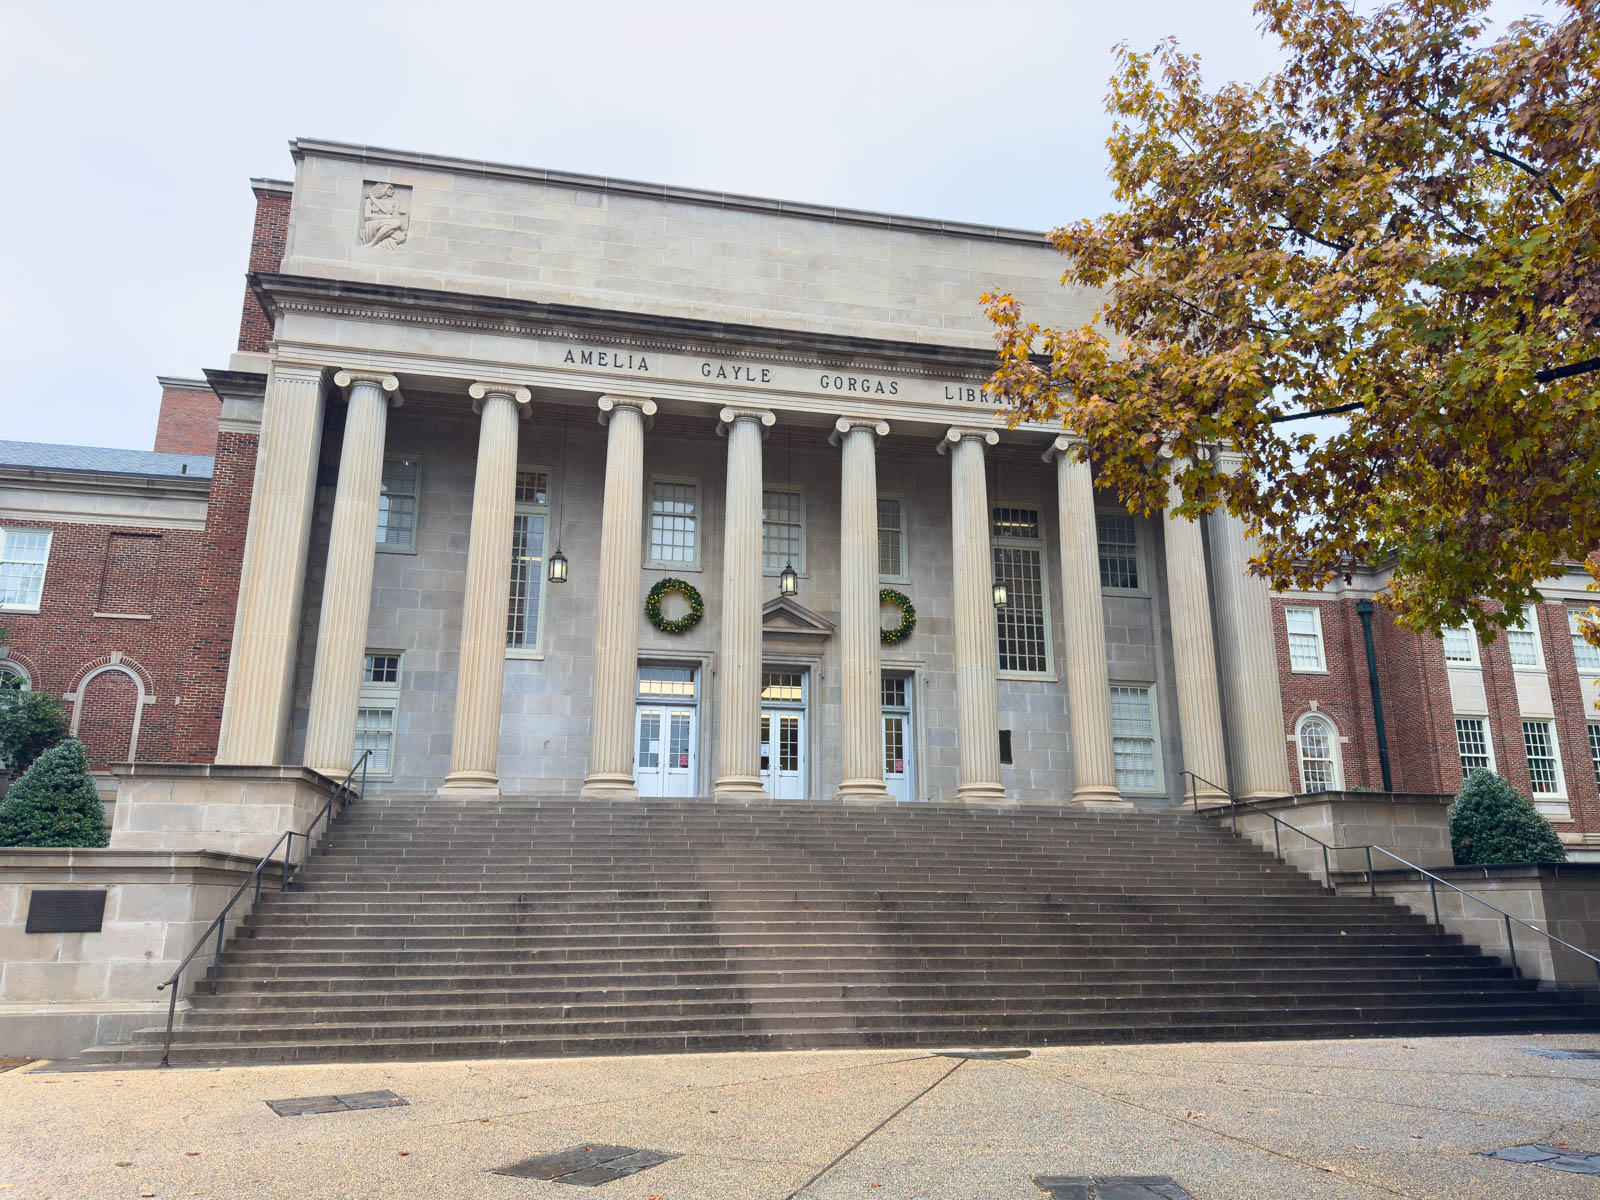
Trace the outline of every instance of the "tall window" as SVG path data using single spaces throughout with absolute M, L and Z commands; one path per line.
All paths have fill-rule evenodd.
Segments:
M 31 680 L 27 672 L 21 665 L 11 661 L 0 660 L 0 693 L 30 691 L 31 687 Z
M 763 512 L 762 539 L 763 569 L 766 574 L 780 573 L 786 564 L 792 564 L 797 572 L 804 573 L 804 517 L 803 494 L 797 490 L 770 489 L 762 492 Z
M 1302 791 L 1306 794 L 1338 790 L 1340 785 L 1337 752 L 1337 734 L 1330 720 L 1320 715 L 1313 714 L 1305 717 L 1300 722 L 1297 735 Z
M 1313 607 L 1286 608 L 1285 613 L 1291 670 L 1321 672 L 1326 670 L 1320 616 L 1320 609 Z
M 1530 607 L 1525 612 L 1521 623 L 1506 632 L 1507 644 L 1511 662 L 1516 667 L 1537 668 L 1543 666 L 1540 652 L 1536 611 Z
M 37 611 L 40 606 L 43 584 L 52 536 L 52 531 L 39 529 L 0 528 L 0 610 Z
M 359 697 L 356 726 L 355 753 L 357 760 L 364 751 L 372 751 L 365 767 L 369 775 L 393 776 L 397 712 L 400 687 L 400 657 L 399 653 L 370 651 L 365 655 L 363 681 Z
M 1494 770 L 1486 719 L 1481 717 L 1455 717 L 1455 725 L 1459 758 L 1463 779 L 1474 769 Z
M 1588 737 L 1591 754 L 1592 765 L 1595 772 L 1596 784 L 1600 788 L 1600 722 L 1590 721 L 1587 726 Z
M 1009 605 L 996 611 L 1000 671 L 1043 673 L 1048 671 L 1047 626 L 1044 603 L 1043 546 L 1038 510 L 996 507 L 992 511 L 994 575 L 1008 587 Z
M 419 493 L 419 463 L 414 459 L 386 459 L 383 464 L 381 490 L 379 502 L 378 544 L 389 548 L 414 549 Z
M 1522 724 L 1532 792 L 1536 795 L 1562 796 L 1563 792 L 1556 740 L 1552 724 L 1549 720 L 1525 720 Z
M 1577 667 L 1580 671 L 1591 672 L 1600 672 L 1600 649 L 1589 642 L 1583 635 L 1580 625 L 1584 610 L 1568 609 L 1568 615 L 1574 655 Z
M 1099 563 L 1102 588 L 1110 590 L 1138 590 L 1141 586 L 1139 571 L 1138 550 L 1135 521 L 1131 514 L 1099 512 L 1096 517 Z
M 879 569 L 880 576 L 895 579 L 904 578 L 907 572 L 903 506 L 901 499 L 880 497 L 877 502 L 877 526 Z
M 1138 792 L 1160 791 L 1158 744 L 1154 715 L 1152 687 L 1144 686 L 1117 686 L 1110 687 L 1110 702 L 1116 783 L 1119 791 Z
M 685 565 L 698 563 L 698 529 L 697 486 L 694 482 L 658 479 L 652 481 L 649 523 L 649 562 L 663 565 Z
M 1474 666 L 1477 662 L 1477 636 L 1471 624 L 1445 629 L 1441 632 L 1444 656 L 1447 662 Z
M 542 592 L 545 541 L 549 513 L 547 472 L 527 471 L 518 474 L 516 483 L 510 592 L 507 629 L 507 646 L 512 649 L 533 650 L 539 647 L 542 622 Z

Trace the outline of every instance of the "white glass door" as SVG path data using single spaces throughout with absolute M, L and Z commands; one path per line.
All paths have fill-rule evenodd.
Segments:
M 892 800 L 909 802 L 915 799 L 912 756 L 911 683 L 909 676 L 884 674 L 882 683 L 883 779 Z
M 772 710 L 761 713 L 761 776 L 764 785 L 774 800 L 803 800 L 805 796 L 802 748 L 804 744 L 803 730 L 804 712 L 796 710 Z
M 695 764 L 694 709 L 643 705 L 637 709 L 636 732 L 635 781 L 641 796 L 685 797 L 694 796 L 696 779 Z

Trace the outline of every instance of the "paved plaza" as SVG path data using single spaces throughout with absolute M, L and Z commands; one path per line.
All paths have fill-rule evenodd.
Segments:
M 1489 1159 L 1482 1152 L 1522 1143 L 1600 1151 L 1600 1036 L 1564 1036 L 1062 1048 L 1011 1059 L 968 1059 L 913 1052 L 859 1051 L 120 1071 L 63 1069 L 41 1062 L 0 1073 L 0 1196 L 7 1200 L 143 1197 L 488 1197 L 531 1200 L 836 1200 L 844 1197 L 1044 1200 L 1034 1177 L 1170 1176 L 1193 1200 L 1365 1200 L 1378 1197 L 1558 1200 L 1600 1193 L 1596 1179 L 1530 1163 Z M 493 1172 L 541 1155 L 606 1147 L 659 1152 L 667 1161 L 590 1188 Z M 1590 1050 L 1595 1058 L 1546 1057 L 1554 1049 Z M 297 1106 L 267 1103 L 313 1097 L 325 1102 Z

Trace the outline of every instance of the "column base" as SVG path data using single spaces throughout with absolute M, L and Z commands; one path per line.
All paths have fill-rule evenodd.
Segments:
M 1014 802 L 999 783 L 987 782 L 973 782 L 959 785 L 956 792 L 956 801 L 964 803 L 984 803 L 1001 804 Z
M 762 783 L 758 775 L 730 775 L 718 779 L 714 782 L 712 795 L 714 800 L 744 803 L 771 803 L 771 797 Z
M 594 773 L 584 779 L 579 795 L 580 799 L 593 800 L 637 801 L 640 797 L 633 775 L 617 772 Z
M 1225 793 L 1213 790 L 1201 790 L 1196 795 L 1185 794 L 1178 807 L 1209 809 L 1227 807 L 1233 802 Z
M 833 799 L 844 804 L 885 804 L 894 802 L 881 779 L 868 779 L 843 780 Z
M 450 798 L 497 798 L 502 795 L 497 776 L 487 772 L 466 771 L 450 773 L 436 793 L 439 797 Z
M 1068 803 L 1069 807 L 1115 810 L 1130 810 L 1135 807 L 1132 803 L 1124 799 L 1115 787 L 1108 787 L 1101 785 L 1089 785 L 1074 790 Z

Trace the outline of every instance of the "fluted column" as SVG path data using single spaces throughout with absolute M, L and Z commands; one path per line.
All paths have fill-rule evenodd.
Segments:
M 1133 807 L 1121 799 L 1116 782 L 1109 698 L 1109 683 L 1099 558 L 1099 547 L 1090 462 L 1072 452 L 1077 439 L 1059 436 L 1043 457 L 1056 463 L 1058 490 L 1058 518 L 1065 626 L 1066 676 L 1074 771 L 1073 803 L 1083 805 Z
M 1198 523 L 1174 514 L 1183 497 L 1175 482 L 1170 485 L 1164 533 L 1176 685 L 1184 768 L 1207 781 L 1196 785 L 1200 803 L 1218 803 L 1226 801 L 1227 774 L 1216 659 L 1202 530 Z
M 398 379 L 389 373 L 340 370 L 333 379 L 348 399 L 317 637 L 304 763 L 325 775 L 341 779 L 351 768 L 370 608 L 388 407 L 402 404 Z
M 956 799 L 967 801 L 995 801 L 1005 799 L 1000 770 L 997 687 L 998 654 L 996 622 L 992 591 L 993 571 L 984 448 L 997 443 L 999 435 L 990 429 L 950 428 L 938 448 L 940 453 L 950 452 L 952 471 L 952 530 L 959 782 Z
M 241 574 L 217 762 L 236 765 L 280 765 L 290 708 L 324 407 L 324 370 L 322 366 L 274 363 L 264 409 Z
M 600 421 L 608 427 L 597 604 L 595 611 L 594 706 L 590 745 L 590 770 L 580 794 L 587 798 L 638 799 L 633 770 L 633 740 L 637 674 L 640 568 L 643 498 L 644 422 L 658 407 L 652 399 L 634 396 L 608 395 L 599 399 Z
M 761 650 L 762 516 L 762 443 L 765 429 L 775 424 L 775 414 L 765 410 L 729 407 L 721 410 L 718 430 L 728 441 L 723 560 L 722 637 L 718 671 L 718 738 L 719 774 L 712 791 L 718 799 L 765 800 L 770 798 L 760 779 L 759 748 Z
M 457 693 L 450 768 L 441 793 L 498 795 L 497 755 L 501 717 L 513 543 L 519 409 L 532 399 L 528 389 L 514 385 L 474 382 L 468 390 L 481 416 L 463 606 Z
M 845 802 L 871 802 L 889 799 L 883 780 L 883 748 L 877 520 L 876 441 L 889 433 L 887 422 L 839 418 L 830 440 L 841 446 L 841 605 L 838 635 L 840 651 L 842 780 L 837 796 Z
M 1242 521 L 1221 509 L 1210 516 L 1222 691 L 1231 742 L 1228 755 L 1235 793 L 1246 799 L 1281 797 L 1291 793 L 1269 587 L 1266 579 L 1248 572 L 1249 561 L 1256 548 Z M 1219 452 L 1220 469 L 1232 474 L 1243 460 L 1232 451 Z

